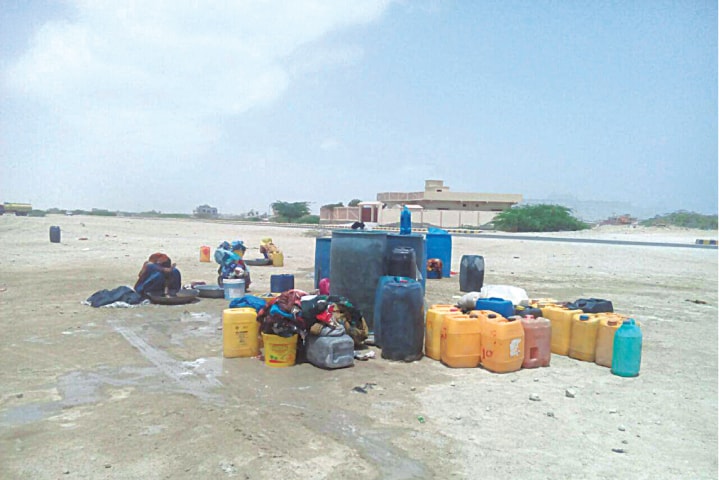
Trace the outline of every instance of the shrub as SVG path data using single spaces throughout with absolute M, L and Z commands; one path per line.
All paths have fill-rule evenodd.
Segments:
M 321 218 L 317 215 L 306 215 L 299 218 L 295 221 L 295 223 L 308 224 L 319 224 Z
M 643 221 L 639 223 L 644 226 L 663 226 L 670 225 L 688 228 L 693 228 L 705 230 L 717 230 L 718 226 L 718 215 L 705 215 L 682 210 L 661 216 L 657 216 Z
M 495 216 L 493 222 L 496 229 L 501 231 L 520 232 L 541 232 L 564 231 L 572 231 L 581 230 L 589 228 L 587 224 L 573 217 L 569 208 L 559 205 L 540 204 L 536 205 L 529 205 L 517 206 L 502 212 Z

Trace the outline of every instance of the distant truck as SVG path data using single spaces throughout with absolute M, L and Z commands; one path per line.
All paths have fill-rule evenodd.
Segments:
M 9 203 L 0 204 L 0 215 L 6 213 L 13 213 L 17 216 L 27 216 L 32 209 L 31 204 L 21 203 Z

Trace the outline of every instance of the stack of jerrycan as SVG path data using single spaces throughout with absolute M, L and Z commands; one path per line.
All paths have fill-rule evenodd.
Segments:
M 527 315 L 525 316 L 518 316 L 524 331 L 525 336 L 524 347 L 524 359 L 522 364 L 522 368 L 526 368 L 549 367 L 551 358 L 551 334 L 552 336 L 551 322 L 547 319 L 540 316 Z
M 549 319 L 551 323 L 551 331 L 552 335 L 551 346 L 551 352 L 557 354 L 567 356 L 569 352 L 571 336 L 572 322 L 575 315 L 583 314 L 584 312 L 579 309 L 569 309 L 560 305 L 548 305 L 541 307 L 542 317 Z
M 479 317 L 457 313 L 447 312 L 442 322 L 440 346 L 441 362 L 448 366 L 455 368 L 474 368 L 479 366 L 481 358 L 481 323 Z
M 470 316 L 475 316 L 480 320 L 481 340 L 481 355 L 480 364 L 487 370 L 498 373 L 512 372 L 521 369 L 524 358 L 524 330 L 518 317 L 506 318 L 495 312 L 487 310 L 475 310 L 470 312 Z
M 442 323 L 446 314 L 460 314 L 461 310 L 454 305 L 446 304 L 433 304 L 427 311 L 425 322 L 425 355 L 435 360 L 441 360 L 441 343 Z

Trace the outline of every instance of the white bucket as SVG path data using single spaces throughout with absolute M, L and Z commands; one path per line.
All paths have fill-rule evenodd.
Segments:
M 245 279 L 223 279 L 224 297 L 226 300 L 230 300 L 243 297 L 245 294 Z

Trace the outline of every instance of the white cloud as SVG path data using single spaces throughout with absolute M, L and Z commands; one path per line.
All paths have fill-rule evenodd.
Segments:
M 72 20 L 48 23 L 39 30 L 29 51 L 5 72 L 5 85 L 10 90 L 47 105 L 49 111 L 85 137 L 88 143 L 94 138 L 106 145 L 158 145 L 173 150 L 185 152 L 215 141 L 219 134 L 211 123 L 213 117 L 239 114 L 276 101 L 288 88 L 292 75 L 334 64 L 347 64 L 362 56 L 361 48 L 322 45 L 320 40 L 329 32 L 348 26 L 367 23 L 378 19 L 388 6 L 388 0 L 362 1 L 308 1 L 196 2 L 154 1 L 104 2 L 77 0 L 73 4 L 76 10 Z M 314 44 L 318 53 L 308 54 L 305 64 L 292 56 L 296 50 Z

